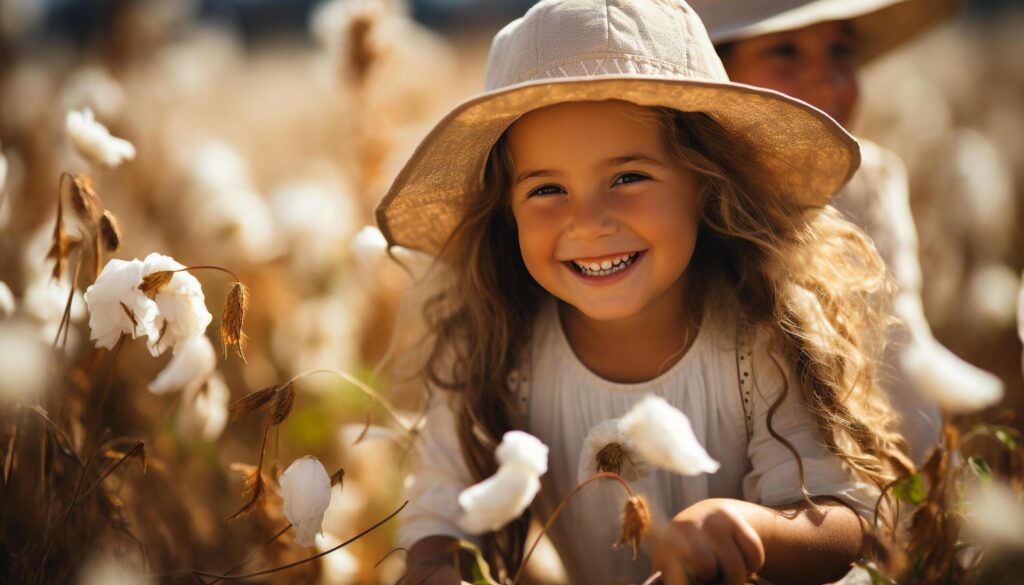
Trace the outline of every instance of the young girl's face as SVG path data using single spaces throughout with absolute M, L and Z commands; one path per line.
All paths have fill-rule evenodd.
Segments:
M 844 126 L 848 125 L 859 94 L 857 75 L 857 40 L 850 23 L 835 21 L 817 24 L 791 31 L 764 35 L 735 42 L 722 58 L 729 77 L 733 81 L 775 90 L 800 99 L 823 110 Z
M 626 319 L 657 307 L 679 306 L 685 270 L 694 250 L 699 218 L 696 174 L 673 160 L 665 148 L 663 132 L 657 121 L 633 104 L 617 101 L 566 103 L 531 112 L 516 122 L 506 135 L 514 169 L 510 203 L 516 221 L 522 256 L 529 272 L 542 287 L 594 320 Z

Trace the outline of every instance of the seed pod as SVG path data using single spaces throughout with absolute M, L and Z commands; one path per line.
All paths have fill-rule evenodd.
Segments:
M 295 394 L 293 382 L 290 381 L 279 387 L 275 393 L 271 408 L 270 416 L 273 425 L 281 424 L 289 415 L 293 405 Z
M 94 188 L 92 180 L 88 175 L 81 174 L 72 177 L 71 200 L 72 206 L 78 217 L 88 224 L 92 223 L 97 212 L 102 206 Z
M 647 533 L 650 523 L 650 512 L 646 502 L 641 496 L 633 495 L 626 501 L 622 517 L 622 535 L 615 548 L 628 544 L 632 549 L 634 561 L 637 554 L 637 547 Z
M 104 210 L 99 222 L 99 229 L 104 247 L 108 252 L 115 252 L 120 246 L 122 239 L 119 223 L 114 215 L 108 210 Z
M 612 472 L 617 474 L 621 473 L 624 457 L 625 459 L 625 451 L 622 445 L 616 442 L 611 442 L 604 446 L 595 456 L 596 462 L 596 468 L 598 472 Z
M 277 385 L 267 387 L 251 393 L 236 401 L 229 406 L 230 422 L 235 422 L 247 414 L 258 409 L 274 398 L 277 390 Z
M 249 301 L 248 289 L 240 282 L 235 282 L 230 289 L 224 308 L 220 329 L 220 334 L 225 360 L 229 348 L 233 347 L 241 359 L 245 361 L 243 349 L 246 336 L 242 330 Z
M 152 300 L 155 300 L 155 296 L 159 290 L 168 284 L 173 277 L 175 271 L 166 270 L 161 271 L 156 271 L 144 277 L 138 287 L 143 294 Z

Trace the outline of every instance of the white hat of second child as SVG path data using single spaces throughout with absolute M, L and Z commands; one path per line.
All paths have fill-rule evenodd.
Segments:
M 768 34 L 789 31 L 825 22 L 847 20 L 852 22 L 856 31 L 864 37 L 865 43 L 861 57 L 868 61 L 892 49 L 950 16 L 957 10 L 958 0 L 691 0 L 690 4 L 704 22 L 712 42 L 716 45 Z
M 774 91 L 730 82 L 699 17 L 683 0 L 543 0 L 502 30 L 494 39 L 487 66 L 486 93 L 464 102 L 442 119 L 418 146 L 375 211 L 378 224 L 388 243 L 438 254 L 464 214 L 469 195 L 482 187 L 486 161 L 492 148 L 508 127 L 525 114 L 550 105 L 580 101 L 622 100 L 643 106 L 662 106 L 686 112 L 705 112 L 738 140 L 749 144 L 758 158 L 757 163 L 770 173 L 786 198 L 799 206 L 821 208 L 847 181 L 860 164 L 858 142 L 826 114 L 805 103 Z

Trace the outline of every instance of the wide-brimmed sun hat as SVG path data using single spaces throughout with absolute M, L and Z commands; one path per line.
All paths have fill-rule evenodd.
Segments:
M 730 82 L 699 17 L 683 0 L 543 0 L 497 34 L 492 45 L 486 74 L 486 93 L 462 103 L 441 120 L 416 149 L 376 209 L 377 222 L 388 243 L 437 254 L 461 218 L 469 194 L 481 189 L 488 153 L 506 129 L 524 114 L 550 105 L 579 101 L 621 100 L 644 106 L 663 106 L 686 112 L 705 112 L 736 138 L 751 145 L 764 169 L 772 175 L 785 197 L 803 207 L 823 207 L 860 165 L 858 142 L 823 111 L 774 91 Z
M 693 0 L 689 3 L 703 21 L 713 44 L 718 45 L 768 34 L 795 30 L 816 24 L 833 21 L 849 21 L 865 43 L 860 56 L 863 61 L 870 61 L 925 31 L 955 13 L 959 4 L 957 0 Z

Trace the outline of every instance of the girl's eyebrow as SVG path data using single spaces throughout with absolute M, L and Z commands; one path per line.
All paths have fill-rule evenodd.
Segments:
M 617 166 L 634 162 L 645 163 L 660 166 L 667 166 L 661 161 L 646 154 L 637 153 L 609 158 L 603 161 L 603 166 Z M 541 169 L 542 170 L 524 171 L 517 175 L 512 184 L 516 185 L 528 179 L 539 177 L 551 177 L 560 174 L 553 170 Z

